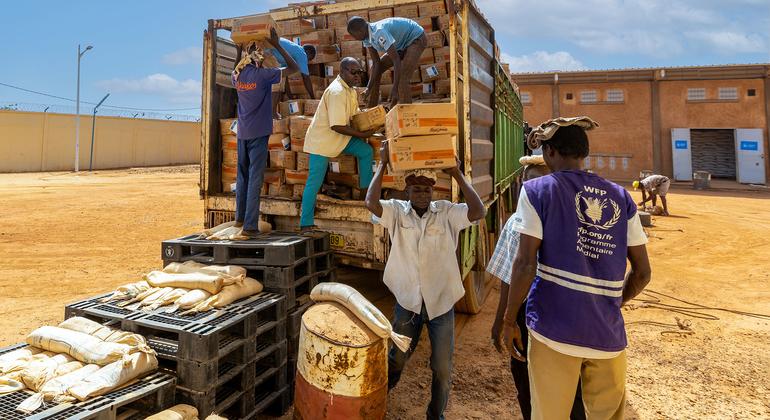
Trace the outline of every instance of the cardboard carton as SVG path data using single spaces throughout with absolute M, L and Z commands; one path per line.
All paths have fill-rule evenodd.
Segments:
M 327 182 L 334 183 L 340 185 L 344 185 L 353 188 L 359 188 L 359 175 L 346 173 L 340 173 L 328 172 L 326 178 Z
M 234 134 L 231 128 L 233 126 L 233 122 L 237 121 L 237 118 L 232 118 L 228 119 L 221 119 L 219 120 L 220 124 L 220 133 L 222 136 L 226 135 L 230 135 Z
M 435 62 L 449 62 L 451 59 L 450 47 L 446 46 L 446 47 L 437 48 L 433 50 L 433 53 L 435 58 Z
M 302 197 L 304 192 L 305 186 L 304 184 L 293 184 L 292 186 L 291 184 L 292 190 L 292 199 L 296 200 L 300 200 Z
M 335 28 L 335 35 L 337 43 L 345 42 L 349 42 L 356 41 L 362 45 L 362 42 L 357 40 L 351 35 L 348 33 L 346 25 Z
M 293 140 L 295 138 L 300 139 L 304 139 L 307 131 L 313 119 L 306 116 L 291 116 L 290 119 L 290 126 L 291 136 Z
M 419 65 L 430 64 L 434 63 L 436 61 L 434 57 L 434 53 L 432 48 L 425 48 L 422 53 L 418 62 Z
M 449 78 L 447 72 L 445 63 L 434 63 L 436 64 L 424 65 L 420 66 L 421 76 L 422 82 L 430 82 L 436 80 L 445 80 Z
M 394 189 L 399 190 L 404 190 L 406 187 L 405 178 L 403 173 L 394 173 L 389 170 L 387 170 L 383 177 L 382 188 Z
M 273 128 L 272 132 L 273 134 L 282 133 L 288 134 L 290 132 L 289 129 L 289 119 L 287 118 L 283 118 L 281 119 L 273 119 Z
M 410 84 L 410 89 L 412 98 L 419 97 L 420 97 L 424 94 L 426 89 L 430 91 L 432 91 L 432 84 L 428 83 L 427 84 L 419 83 L 412 83 L 414 84 Z M 432 93 L 433 92 L 428 92 L 428 93 Z
M 263 184 L 260 191 L 260 196 L 267 196 L 269 192 L 269 184 L 267 183 L 263 183 Z
M 356 10 L 347 13 L 347 18 L 349 19 L 355 16 L 361 17 L 366 20 L 370 22 L 369 15 L 369 14 L 367 10 Z
M 269 136 L 268 141 L 268 150 L 286 150 L 290 145 L 290 139 L 289 134 L 283 133 L 277 133 Z
M 356 114 L 352 117 L 352 124 L 355 129 L 362 132 L 379 129 L 385 125 L 385 120 L 386 112 L 383 106 L 378 106 L 363 111 Z
M 302 95 L 307 94 L 307 92 L 302 75 L 298 74 L 294 74 L 288 78 L 289 87 L 290 93 L 295 94 Z M 311 80 L 313 87 L 325 88 L 326 86 L 325 79 L 321 77 L 315 76 L 309 76 Z
M 314 21 L 309 19 L 297 18 L 278 22 L 278 29 L 279 35 L 287 37 L 291 35 L 297 35 L 307 33 L 315 30 Z
M 341 57 L 347 57 L 364 58 L 365 56 L 364 49 L 362 43 L 359 41 L 353 40 L 355 41 L 343 41 L 339 42 L 340 49 L 340 53 Z
M 289 198 L 293 198 L 293 190 L 291 185 L 283 184 L 270 183 L 268 187 L 268 196 L 276 197 Z
M 329 28 L 337 29 L 338 28 L 346 28 L 348 19 L 346 13 L 336 13 L 334 14 L 327 15 L 327 24 Z
M 445 31 L 449 30 L 450 26 L 450 18 L 449 14 L 445 14 L 438 17 L 437 21 L 438 23 L 438 29 L 444 31 Z
M 427 48 L 440 48 L 444 46 L 444 36 L 442 32 L 438 31 L 432 31 L 426 33 L 427 41 Z M 434 56 L 435 58 L 435 53 Z
M 337 157 L 329 159 L 329 173 L 346 174 L 356 174 L 357 162 L 356 158 L 350 155 L 341 155 Z
M 418 4 L 419 17 L 439 16 L 447 14 L 446 6 L 443 0 L 438 1 L 423 3 Z
M 432 200 L 435 201 L 441 200 L 452 201 L 452 196 L 451 192 L 443 191 L 438 191 L 434 189 L 432 197 Z
M 225 148 L 221 151 L 223 152 L 223 157 L 222 164 L 229 166 L 237 166 L 237 149 Z
M 436 171 L 437 179 L 436 183 L 433 187 L 434 191 L 449 192 L 451 193 L 452 185 L 452 179 L 450 175 L 445 173 L 442 171 Z
M 304 138 L 298 138 L 292 137 L 290 140 L 290 150 L 297 152 L 303 152 L 304 150 Z
M 231 38 L 234 43 L 244 45 L 252 41 L 258 41 L 265 40 L 270 38 L 270 30 L 277 26 L 270 14 L 259 15 L 240 18 L 234 20 L 231 34 Z
M 451 92 L 451 82 L 452 81 L 444 79 L 446 80 L 438 80 L 434 82 L 435 86 L 435 93 L 441 95 L 449 95 Z
M 309 100 L 305 100 L 304 110 L 304 114 L 307 116 L 314 116 L 317 110 L 318 106 L 320 102 L 320 99 L 307 99 Z
M 291 151 L 281 150 L 269 150 L 270 160 L 270 168 L 275 168 L 296 169 L 296 161 L 295 152 Z
M 405 136 L 413 136 L 439 134 L 458 134 L 458 125 L 455 105 L 451 103 L 415 103 L 413 104 L 399 104 L 389 111 L 386 117 L 386 137 L 390 139 Z
M 318 15 L 320 16 L 315 16 L 308 18 L 314 22 L 314 27 L 317 29 L 328 29 L 328 21 L 326 16 L 324 15 Z
M 335 78 L 340 72 L 340 66 L 341 62 L 337 60 L 337 62 L 326 63 L 324 66 L 324 76 L 328 78 L 331 77 L 331 78 Z
M 284 173 L 284 168 L 265 168 L 264 173 L 264 180 L 263 178 L 264 183 L 273 183 L 280 184 L 285 182 Z
M 453 167 L 456 163 L 456 153 L 455 142 L 456 136 L 452 135 L 435 135 L 431 136 L 425 136 L 403 137 L 390 139 L 390 164 L 394 171 L 403 171 L 424 168 L 433 168 L 437 169 Z
M 296 152 L 296 169 L 300 171 L 305 171 L 309 170 L 309 154 L 302 152 L 297 151 L 299 152 Z
M 417 4 L 406 5 L 398 6 L 394 7 L 394 17 L 401 17 L 413 19 L 417 19 L 419 16 L 419 10 Z
M 386 18 L 393 17 L 394 11 L 392 8 L 385 8 L 383 9 L 369 10 L 369 16 L 370 22 L 376 22 Z
M 334 30 L 326 29 L 317 30 L 298 35 L 292 36 L 292 41 L 300 45 L 312 45 L 317 48 L 322 45 L 329 45 L 334 44 L 334 37 L 335 35 Z
M 285 172 L 285 177 L 286 183 L 292 185 L 303 184 L 303 185 L 307 183 L 308 175 L 308 171 L 302 171 L 286 169 Z
M 291 100 L 289 101 L 282 101 L 279 105 L 279 109 L 281 116 L 285 119 L 291 116 L 302 115 L 304 110 L 303 105 L 303 100 Z
M 322 45 L 316 47 L 316 57 L 308 64 L 320 64 L 333 62 L 340 61 L 339 53 L 336 45 Z

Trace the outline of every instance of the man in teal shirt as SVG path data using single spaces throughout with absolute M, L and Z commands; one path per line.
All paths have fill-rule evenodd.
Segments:
M 306 90 L 311 99 L 315 99 L 315 93 L 309 73 L 309 61 L 312 61 L 316 56 L 316 48 L 312 45 L 306 45 L 302 46 L 285 38 L 279 38 L 280 45 L 294 60 L 297 64 Z M 288 87 L 281 86 L 277 91 L 274 89 L 272 100 L 274 114 L 276 111 L 281 98 L 281 92 L 290 93 Z M 271 53 L 278 63 L 280 67 L 287 68 L 287 63 L 281 54 L 274 48 L 268 48 L 264 51 Z M 286 83 L 282 79 L 282 83 Z
M 393 87 L 390 94 L 390 100 L 391 106 L 401 103 L 411 103 L 410 77 L 416 71 L 423 51 L 427 46 L 427 38 L 422 27 L 413 20 L 399 17 L 387 18 L 370 24 L 361 17 L 355 16 L 349 19 L 347 27 L 348 31 L 355 39 L 363 41 L 363 45 L 368 49 L 368 55 L 373 62 L 369 72 L 370 77 L 365 94 L 368 101 L 367 107 L 375 107 L 379 101 L 380 84 L 382 73 L 393 66 Z

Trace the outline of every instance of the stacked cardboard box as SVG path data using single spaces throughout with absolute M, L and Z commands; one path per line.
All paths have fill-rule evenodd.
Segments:
M 454 166 L 456 158 L 456 136 L 458 132 L 458 127 L 455 106 L 450 103 L 420 103 L 418 104 L 400 104 L 389 111 L 386 117 L 386 135 L 390 144 L 390 164 L 395 172 L 422 168 L 434 168 L 439 169 Z

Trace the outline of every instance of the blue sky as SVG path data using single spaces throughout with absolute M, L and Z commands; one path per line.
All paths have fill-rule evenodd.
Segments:
M 5 2 L 2 13 L 7 24 L 17 23 L 16 29 L 7 31 L 0 52 L 4 60 L 0 70 L 0 82 L 68 98 L 75 98 L 77 43 L 95 46 L 83 57 L 81 75 L 81 100 L 96 102 L 109 91 L 110 97 L 105 104 L 146 109 L 176 109 L 159 112 L 197 115 L 200 102 L 201 58 L 202 35 L 207 19 L 256 13 L 288 3 L 280 0 L 190 1 L 44 1 Z M 770 0 L 542 0 L 535 2 L 523 0 L 475 0 L 496 29 L 497 42 L 514 72 L 770 62 Z M 0 105 L 9 103 L 71 105 L 68 101 L 39 96 L 0 86 Z M 84 105 L 81 112 L 90 112 L 90 105 Z

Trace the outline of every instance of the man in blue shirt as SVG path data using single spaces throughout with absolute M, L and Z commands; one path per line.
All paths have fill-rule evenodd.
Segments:
M 237 153 L 238 159 L 236 185 L 236 226 L 242 227 L 244 236 L 252 237 L 258 235 L 260 195 L 264 175 L 264 171 L 268 158 L 268 138 L 272 132 L 272 118 L 271 97 L 272 85 L 279 82 L 282 78 L 299 71 L 298 65 L 288 52 L 281 46 L 276 31 L 272 28 L 269 42 L 278 52 L 287 64 L 287 68 L 264 68 L 262 64 L 264 59 L 264 52 L 254 43 L 246 47 L 246 55 L 238 64 L 232 74 L 232 81 L 238 95 L 237 114 L 238 119 L 237 132 Z
M 284 49 L 292 57 L 299 67 L 299 71 L 302 76 L 304 85 L 307 92 L 311 99 L 315 99 L 315 95 L 312 81 L 310 77 L 308 63 L 316 57 L 316 48 L 312 45 L 306 45 L 302 46 L 285 38 L 280 38 L 280 44 Z M 285 91 L 286 95 L 290 93 L 287 85 L 285 86 L 280 86 L 273 96 L 273 112 L 277 111 L 277 106 L 281 98 L 281 91 Z M 271 53 L 281 67 L 288 67 L 287 63 L 275 48 L 269 48 L 264 51 Z
M 370 24 L 361 17 L 355 16 L 349 19 L 347 27 L 348 31 L 355 39 L 363 41 L 363 45 L 368 49 L 368 55 L 372 61 L 372 66 L 369 72 L 370 79 L 364 94 L 368 101 L 368 107 L 375 107 L 379 101 L 381 73 L 392 67 L 393 71 L 393 85 L 390 95 L 391 106 L 401 103 L 411 103 L 410 77 L 417 69 L 420 57 L 427 46 L 427 38 L 422 27 L 413 20 L 399 17 L 387 18 Z

